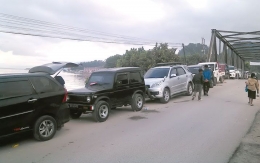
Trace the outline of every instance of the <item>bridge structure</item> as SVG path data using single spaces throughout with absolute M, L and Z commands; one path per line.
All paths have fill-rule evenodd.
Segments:
M 245 63 L 246 61 L 251 62 L 260 62 L 260 31 L 245 32 L 227 31 L 222 30 L 212 29 L 209 51 L 207 59 L 210 62 L 219 62 L 234 66 L 242 70 L 242 74 L 244 72 L 245 68 Z

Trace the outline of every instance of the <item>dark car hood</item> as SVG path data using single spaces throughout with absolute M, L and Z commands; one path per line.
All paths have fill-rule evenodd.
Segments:
M 103 93 L 110 92 L 113 90 L 111 89 L 104 89 L 92 87 L 82 87 L 84 88 L 76 89 L 68 91 L 68 94 L 72 94 L 70 95 L 74 94 L 89 95 L 97 93 L 98 94 Z
M 97 90 L 92 90 L 85 87 L 81 88 L 68 91 L 68 94 L 91 94 L 97 92 Z

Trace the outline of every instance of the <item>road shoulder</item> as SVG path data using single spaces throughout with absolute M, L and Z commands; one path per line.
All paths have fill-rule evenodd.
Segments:
M 256 113 L 255 119 L 251 127 L 245 137 L 243 138 L 241 143 L 237 149 L 234 153 L 229 162 L 230 163 L 259 163 L 260 157 L 260 111 L 258 111 L 257 115 Z

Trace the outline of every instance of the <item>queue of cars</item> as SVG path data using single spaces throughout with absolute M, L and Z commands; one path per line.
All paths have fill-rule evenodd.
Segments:
M 221 79 L 222 75 L 219 71 L 219 66 L 216 62 L 202 63 L 191 66 L 187 66 L 180 63 L 170 63 L 158 64 L 154 67 L 150 69 L 143 76 L 141 68 L 135 67 L 127 67 L 103 69 L 93 72 L 83 88 L 69 91 L 63 86 L 65 82 L 58 74 L 63 68 L 76 67 L 80 65 L 72 63 L 53 62 L 48 64 L 31 68 L 28 73 L 20 74 L 0 74 L 0 138 L 25 132 L 31 132 L 37 140 L 43 141 L 50 140 L 60 128 L 71 119 L 79 118 L 83 114 L 87 114 L 91 113 L 94 119 L 98 122 L 103 122 L 108 119 L 111 109 L 124 106 L 131 106 L 132 110 L 139 111 L 143 108 L 145 102 L 145 98 L 155 99 L 159 99 L 161 103 L 168 103 L 171 97 L 183 94 L 190 96 L 192 94 L 194 86 L 192 81 L 193 75 L 198 71 L 199 67 L 203 69 L 205 64 L 209 65 L 214 75 L 212 79 L 211 88 Z

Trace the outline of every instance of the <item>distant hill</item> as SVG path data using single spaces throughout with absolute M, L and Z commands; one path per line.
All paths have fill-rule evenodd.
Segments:
M 100 60 L 96 60 L 92 61 L 84 62 L 79 63 L 81 64 L 81 66 L 73 68 L 70 69 L 72 70 L 82 70 L 87 67 L 104 67 L 105 63 L 104 61 Z
M 203 49 L 203 45 L 199 43 L 193 44 L 195 43 L 190 43 L 186 46 L 184 46 L 185 50 L 185 54 L 188 55 L 193 55 L 197 54 L 202 55 L 204 54 Z M 208 51 L 209 49 L 207 45 L 204 45 L 205 53 L 206 54 L 208 54 Z M 184 53 L 183 54 L 183 49 L 181 49 L 178 53 L 178 55 L 183 55 Z
M 104 67 L 105 63 L 104 61 L 100 60 L 95 60 L 93 61 L 85 62 L 81 62 L 81 65 L 84 67 Z

